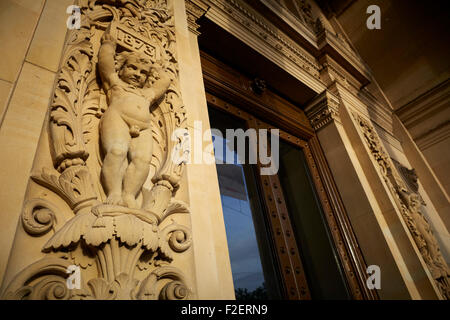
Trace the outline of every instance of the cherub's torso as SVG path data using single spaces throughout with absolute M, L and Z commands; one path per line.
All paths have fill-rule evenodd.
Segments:
M 119 113 L 123 120 L 130 126 L 138 126 L 141 130 L 149 127 L 151 118 L 150 110 L 150 106 L 153 101 L 153 97 L 146 96 L 146 91 L 142 89 L 133 87 L 120 80 L 108 90 L 108 108 L 105 112 L 115 112 Z

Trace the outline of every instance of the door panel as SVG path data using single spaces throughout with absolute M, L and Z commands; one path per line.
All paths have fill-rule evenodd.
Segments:
M 280 141 L 280 162 L 278 174 L 299 250 L 304 264 L 305 272 L 313 299 L 349 299 L 349 294 L 336 251 L 326 223 L 320 203 L 314 188 L 309 170 L 303 151 L 299 148 L 284 141 Z

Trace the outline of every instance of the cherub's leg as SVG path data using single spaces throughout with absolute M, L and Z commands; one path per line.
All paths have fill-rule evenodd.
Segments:
M 122 186 L 123 178 L 126 166 L 125 164 L 130 141 L 129 129 L 127 125 L 120 116 L 119 114 L 112 110 L 108 110 L 104 115 L 102 119 L 100 128 L 101 140 L 105 153 L 102 170 L 103 185 L 107 195 L 107 204 L 120 204 L 122 201 Z
M 124 188 L 123 199 L 127 206 L 131 208 L 137 208 L 136 196 L 144 184 L 149 172 L 152 155 L 153 137 L 152 139 L 151 129 L 147 129 L 142 131 L 141 131 L 139 136 L 131 140 L 129 153 L 130 159 L 130 163 L 125 173 L 124 182 Z

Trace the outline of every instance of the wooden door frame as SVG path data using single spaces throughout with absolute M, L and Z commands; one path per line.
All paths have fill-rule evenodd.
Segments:
M 262 93 L 252 88 L 253 81 L 230 67 L 201 51 L 201 61 L 207 101 L 209 105 L 222 110 L 246 121 L 247 126 L 255 128 L 279 129 L 280 138 L 301 148 L 305 155 L 317 195 L 318 195 L 329 230 L 345 276 L 350 293 L 353 299 L 361 300 L 365 299 L 372 300 L 379 299 L 376 290 L 367 289 L 366 282 L 367 277 L 366 270 L 367 266 L 350 223 L 348 216 L 325 157 L 315 133 L 303 111 L 286 100 L 267 89 Z M 309 299 L 310 295 L 299 254 L 297 246 L 292 244 L 293 238 L 288 217 L 282 215 L 282 211 L 274 207 L 271 224 L 275 223 L 274 238 L 277 233 L 281 232 L 280 240 L 274 239 L 279 257 L 283 257 L 285 251 L 287 258 L 280 258 L 279 265 L 285 285 L 286 294 L 289 299 Z M 276 193 L 270 185 L 274 183 L 268 178 L 266 187 L 270 189 L 264 191 L 266 205 L 269 211 L 271 205 L 276 206 L 275 202 L 270 204 L 266 195 Z

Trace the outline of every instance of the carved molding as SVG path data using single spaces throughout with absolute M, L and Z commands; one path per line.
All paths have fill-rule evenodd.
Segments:
M 328 88 L 335 82 L 337 82 L 355 95 L 357 95 L 361 86 L 361 84 L 329 56 L 326 54 L 320 58 L 320 62 L 322 67 L 320 71 L 321 79 L 325 82 Z
M 218 0 L 216 1 L 209 1 L 211 8 L 206 15 L 210 19 L 216 23 L 226 28 L 226 26 L 221 22 L 227 20 L 228 25 L 232 21 L 244 29 L 253 36 L 253 41 L 259 41 L 265 46 L 269 47 L 315 79 L 319 81 L 320 77 L 319 71 L 320 67 L 315 58 L 292 40 L 279 31 L 274 27 L 263 17 L 253 9 L 240 1 L 232 0 Z
M 448 108 L 450 101 L 450 80 L 446 80 L 430 90 L 421 95 L 405 105 L 397 109 L 395 112 L 412 136 L 417 145 L 422 151 L 427 149 L 440 142 L 444 141 L 450 137 L 450 118 L 448 115 Z
M 191 248 L 192 239 L 190 227 L 176 223 L 174 215 L 190 213 L 189 207 L 183 202 L 173 198 L 178 188 L 185 164 L 183 147 L 185 135 L 179 133 L 173 141 L 174 132 L 186 130 L 186 113 L 180 92 L 173 15 L 165 0 L 80 0 L 82 23 L 81 29 L 69 31 L 68 37 L 49 114 L 49 145 L 53 168 L 43 167 L 35 168 L 31 177 L 41 189 L 50 190 L 70 207 L 74 216 L 65 222 L 58 208 L 49 200 L 37 198 L 26 199 L 22 215 L 22 223 L 26 232 L 32 236 L 42 236 L 53 228 L 54 232 L 41 250 L 46 256 L 18 273 L 7 287 L 3 297 L 9 299 L 186 299 L 194 292 L 182 271 L 171 264 L 177 255 Z M 97 268 L 97 272 L 90 272 L 83 275 L 98 274 L 98 277 L 84 279 L 81 290 L 66 287 L 67 267 L 76 264 L 84 270 Z M 150 189 L 145 189 L 144 184 L 146 178 L 152 182 Z M 40 145 L 41 150 L 49 150 L 46 146 Z M 172 222 L 166 223 L 170 215 Z
M 315 29 L 309 25 L 305 24 L 303 20 L 293 13 L 287 8 L 278 1 L 268 0 L 260 0 L 262 4 L 268 8 L 274 13 L 276 14 L 292 27 L 295 30 L 310 43 L 316 46 L 316 42 Z
M 209 7 L 204 1 L 200 0 L 185 0 L 186 11 L 187 15 L 188 27 L 190 31 L 197 35 L 201 34 L 198 31 L 199 25 L 197 24 L 197 20 L 203 16 L 207 11 Z
M 364 137 L 365 142 L 369 149 L 372 156 L 378 164 L 382 175 L 391 192 L 396 200 L 396 203 L 407 226 L 435 282 L 441 293 L 443 298 L 450 299 L 450 270 L 446 262 L 441 253 L 439 245 L 433 233 L 429 223 L 422 212 L 422 202 L 419 194 L 408 189 L 392 161 L 388 156 L 374 128 L 369 121 L 365 119 L 357 113 L 351 113 L 357 123 Z
M 305 112 L 313 127 L 317 131 L 326 126 L 333 121 L 341 122 L 339 115 L 339 99 L 334 95 L 327 90 L 326 90 L 312 101 L 305 109 Z
M 410 129 L 428 120 L 435 115 L 446 110 L 448 106 L 450 94 L 450 80 L 447 79 L 423 94 L 399 108 L 395 112 L 406 127 Z
M 357 70 L 360 75 L 360 81 L 366 84 L 370 81 L 371 77 L 370 73 L 368 70 L 368 68 L 359 56 L 353 50 L 341 34 L 337 33 L 331 32 L 325 28 L 321 27 L 318 27 L 317 38 L 317 42 L 319 49 L 329 46 L 333 48 L 336 52 L 347 60 L 351 64 L 353 68 Z M 321 19 L 317 19 L 318 26 L 321 26 L 320 20 Z
M 370 81 L 370 73 L 367 67 L 364 63 L 361 58 L 352 48 L 345 37 L 337 30 L 335 30 L 322 14 L 316 4 L 311 1 L 305 0 L 292 0 L 284 1 L 262 0 L 262 3 L 271 11 L 298 33 L 298 35 L 310 43 L 322 54 L 330 54 L 330 51 L 333 51 L 333 56 L 338 55 L 348 61 L 352 69 L 357 72 L 359 81 L 365 84 Z M 286 2 L 290 2 L 289 6 Z

